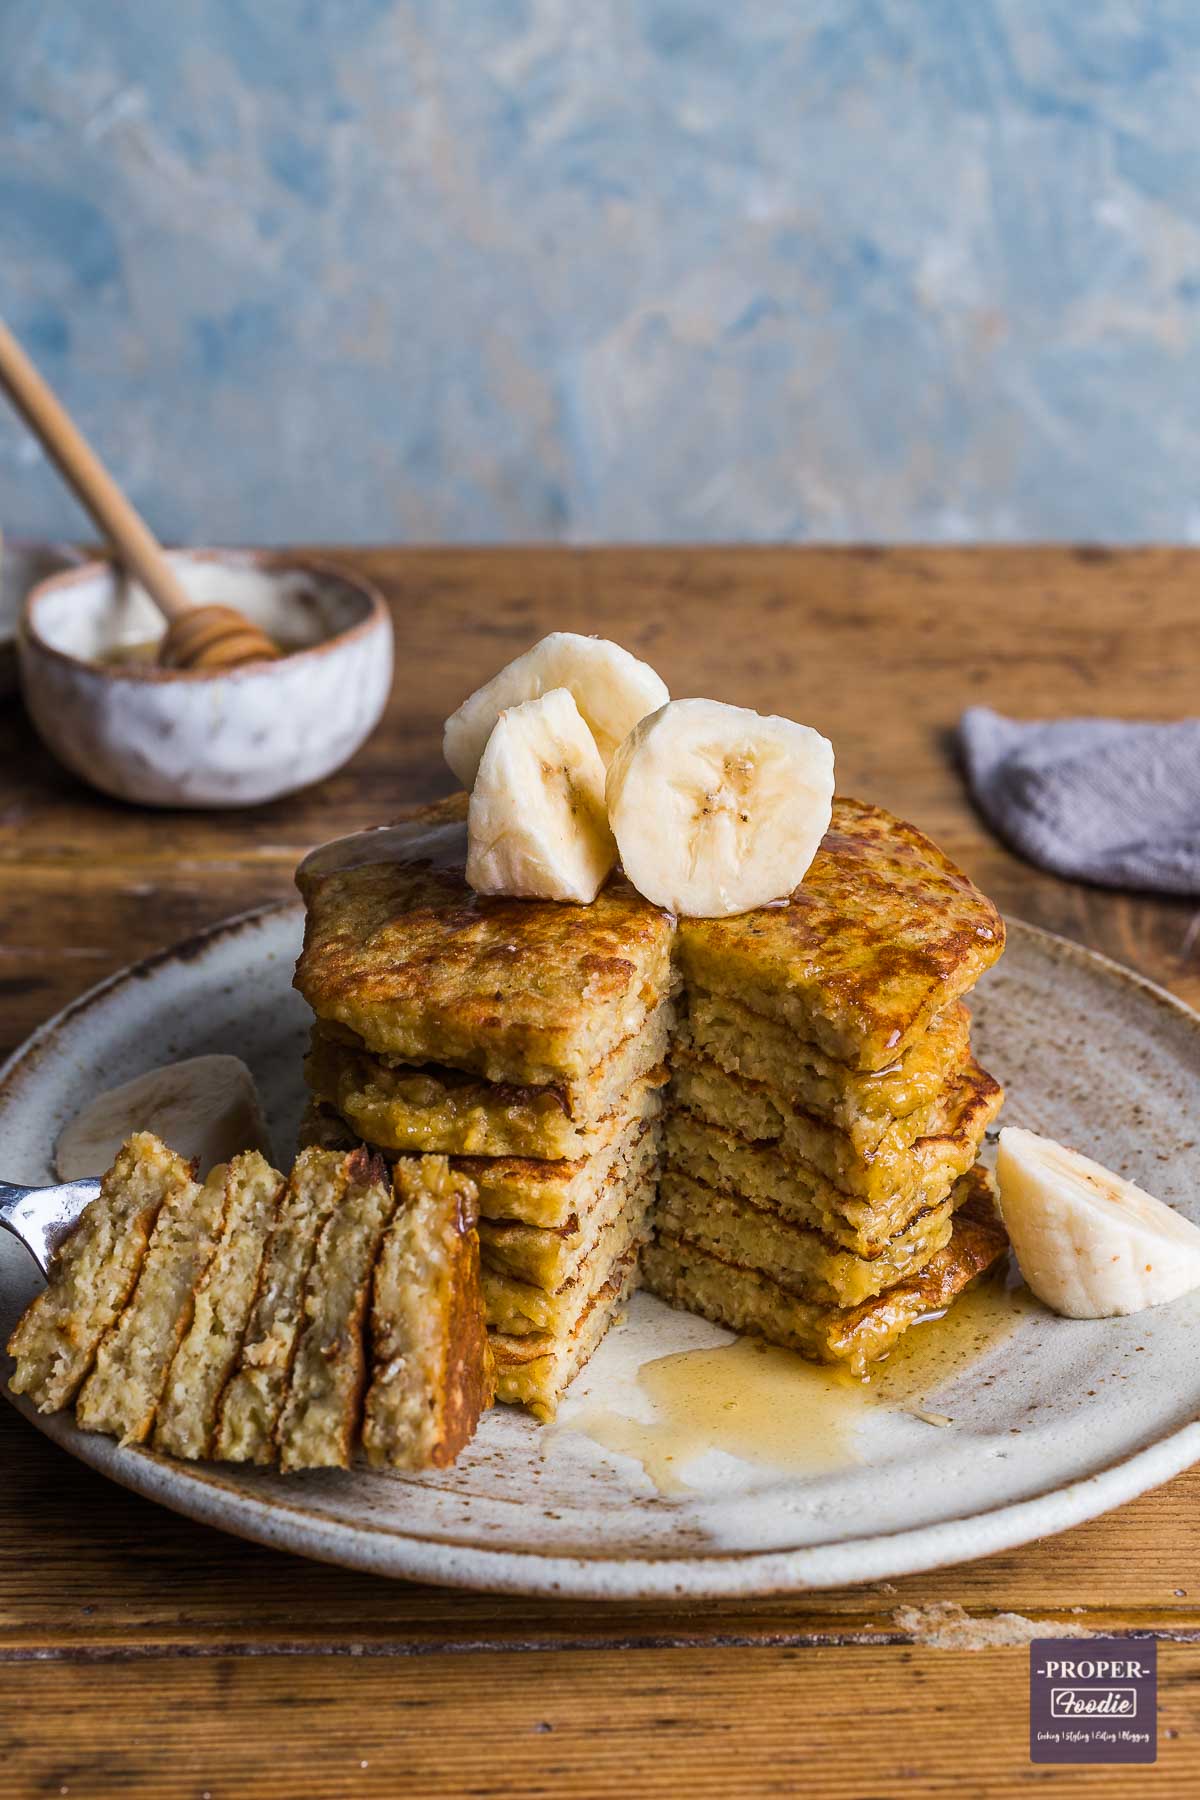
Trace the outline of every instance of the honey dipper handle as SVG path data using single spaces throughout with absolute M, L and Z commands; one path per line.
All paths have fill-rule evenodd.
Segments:
M 0 384 L 87 511 L 169 622 L 175 622 L 193 610 L 193 604 L 150 530 L 116 484 L 6 326 L 0 320 Z

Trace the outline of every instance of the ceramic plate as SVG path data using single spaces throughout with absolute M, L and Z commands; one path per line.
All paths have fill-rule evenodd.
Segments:
M 848 1426 L 854 1460 L 821 1473 L 783 1474 L 713 1452 L 687 1471 L 688 1492 L 660 1495 L 637 1460 L 603 1449 L 569 1424 L 595 1393 L 629 1398 L 642 1359 L 727 1340 L 729 1335 L 640 1295 L 578 1382 L 550 1433 L 510 1408 L 495 1408 L 455 1470 L 416 1478 L 356 1470 L 299 1477 L 184 1465 L 77 1431 L 66 1418 L 27 1417 L 65 1450 L 127 1486 L 198 1520 L 299 1553 L 389 1575 L 502 1590 L 601 1597 L 715 1596 L 813 1588 L 886 1578 L 995 1552 L 1065 1528 L 1124 1502 L 1200 1459 L 1200 1294 L 1128 1321 L 1066 1322 L 1031 1304 L 998 1339 L 921 1395 L 926 1417 L 886 1404 L 858 1410 Z M 980 1058 L 1007 1084 L 1006 1118 L 1077 1144 L 1200 1220 L 1200 1017 L 1118 966 L 1037 930 L 1014 924 L 1007 953 L 973 998 Z M 118 975 L 72 1005 L 38 1033 L 0 1076 L 0 1176 L 32 1183 L 50 1179 L 49 1152 L 61 1127 L 97 1091 L 170 1059 L 223 1049 L 244 1055 L 259 1080 L 280 1156 L 289 1152 L 301 1109 L 306 1010 L 289 985 L 302 927 L 298 907 L 247 916 Z M 38 1285 L 33 1265 L 13 1240 L 0 1234 L 0 1343 Z

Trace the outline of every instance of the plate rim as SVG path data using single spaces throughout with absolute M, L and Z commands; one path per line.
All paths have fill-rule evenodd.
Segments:
M 175 1513 L 258 1544 L 377 1575 L 482 1591 L 601 1600 L 728 1598 L 859 1585 L 975 1560 L 1072 1528 L 1127 1502 L 1200 1461 L 1200 1384 L 1196 1396 L 1196 1416 L 1129 1454 L 1068 1484 L 926 1525 L 779 1550 L 694 1552 L 684 1556 L 589 1557 L 500 1549 L 328 1517 L 278 1497 L 263 1498 L 231 1477 L 190 1469 L 142 1448 L 123 1449 L 107 1438 L 82 1432 L 67 1415 L 42 1415 L 4 1385 L 4 1398 L 45 1436 L 97 1473 Z M 27 1037 L 0 1066 L 0 1109 L 12 1103 L 64 1030 L 132 984 L 186 961 L 201 959 L 218 944 L 303 908 L 297 900 L 281 900 L 239 912 L 111 972 L 63 1006 Z M 1107 955 L 1020 918 L 1005 918 L 1007 931 L 1038 941 L 1048 953 L 1093 967 L 1200 1030 L 1200 1013 L 1161 985 Z

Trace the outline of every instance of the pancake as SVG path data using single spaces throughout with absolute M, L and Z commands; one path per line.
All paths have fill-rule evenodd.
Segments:
M 630 1139 L 622 1155 L 611 1164 L 605 1180 L 586 1198 L 584 1205 L 561 1225 L 549 1229 L 511 1220 L 479 1219 L 479 1236 L 484 1263 L 494 1274 L 511 1276 L 518 1281 L 553 1292 L 573 1277 L 599 1234 L 629 1203 L 630 1196 L 647 1180 L 656 1180 L 661 1158 L 661 1127 L 648 1124 Z
M 786 1160 L 810 1168 L 843 1193 L 875 1205 L 894 1204 L 898 1195 L 912 1195 L 935 1161 L 948 1155 L 948 1144 L 977 1146 L 1002 1103 L 1003 1093 L 991 1077 L 970 1059 L 937 1101 L 884 1127 L 869 1150 L 858 1147 L 845 1132 L 812 1114 L 789 1105 L 774 1088 L 730 1074 L 693 1053 L 677 1048 L 673 1057 L 672 1102 L 747 1140 L 773 1143 Z
M 213 1452 L 221 1460 L 270 1464 L 276 1457 L 278 1424 L 287 1396 L 298 1338 L 305 1322 L 304 1303 L 309 1274 L 321 1232 L 348 1189 L 371 1160 L 359 1149 L 346 1156 L 309 1148 L 300 1153 L 290 1175 L 262 1261 L 256 1293 L 237 1366 L 220 1399 Z
M 584 1084 L 532 1087 L 493 1083 L 449 1068 L 396 1066 L 335 1041 L 319 1028 L 314 1031 L 305 1065 L 305 1079 L 314 1097 L 332 1107 L 363 1139 L 385 1149 L 479 1156 L 512 1156 L 559 1160 L 586 1156 L 605 1142 L 608 1120 L 626 1106 L 636 1083 L 666 1081 L 664 1064 L 673 1010 L 664 1005 L 648 1017 L 640 1030 L 615 1048 Z
M 351 1029 L 332 1021 L 317 1021 L 310 1039 L 314 1047 L 323 1040 L 325 1053 L 335 1060 L 338 1050 L 355 1052 L 375 1069 L 382 1069 L 402 1082 L 412 1082 L 413 1106 L 419 1116 L 445 1110 L 455 1131 L 460 1129 L 456 1116 L 477 1109 L 484 1115 L 483 1131 L 502 1129 L 510 1114 L 528 1111 L 532 1120 L 551 1107 L 578 1124 L 591 1123 L 610 1113 L 632 1079 L 664 1060 L 676 1023 L 675 1009 L 665 1002 L 646 1016 L 638 1030 L 616 1047 L 582 1078 L 537 1086 L 492 1082 L 476 1074 L 433 1063 L 415 1065 L 394 1056 L 372 1052 Z M 505 1154 L 484 1149 L 464 1153 Z
M 636 1253 L 650 1235 L 650 1215 L 656 1193 L 656 1172 L 647 1173 L 624 1194 L 622 1207 L 603 1224 L 565 1282 L 554 1292 L 491 1268 L 483 1257 L 482 1284 L 486 1320 L 490 1329 L 513 1336 L 547 1332 L 557 1337 L 571 1331 L 583 1305 L 607 1283 L 613 1267 Z
M 358 835 L 318 849 L 302 863 L 296 877 L 307 908 L 305 940 L 294 983 L 318 1017 L 350 1027 L 372 1051 L 418 1064 L 433 1062 L 481 1074 L 491 1081 L 534 1087 L 581 1080 L 642 1025 L 671 989 L 672 921 L 621 879 L 610 881 L 591 906 L 476 896 L 465 879 L 467 795 L 463 794 L 420 811 L 404 824 Z
M 913 1323 L 944 1308 L 1004 1253 L 1008 1242 L 992 1203 L 990 1178 L 979 1168 L 965 1178 L 970 1190 L 956 1214 L 950 1241 L 916 1273 L 875 1298 L 853 1308 L 826 1308 L 801 1299 L 764 1273 L 662 1232 L 642 1255 L 642 1284 L 675 1307 L 696 1313 L 737 1331 L 756 1332 L 815 1361 L 847 1364 L 852 1373 L 861 1377 Z
M 137 1281 L 156 1218 L 167 1199 L 194 1196 L 198 1191 L 189 1165 L 150 1133 L 136 1133 L 125 1142 L 103 1180 L 99 1196 L 87 1207 L 51 1262 L 47 1286 L 29 1305 L 6 1346 L 17 1363 L 9 1384 L 13 1392 L 27 1395 L 40 1412 L 54 1412 L 70 1404 L 91 1368 L 99 1343 L 121 1313 Z
M 522 1224 L 534 1231 L 575 1231 L 614 1169 L 631 1156 L 637 1143 L 662 1115 L 662 1086 L 636 1083 L 626 1111 L 605 1121 L 601 1143 L 589 1157 L 570 1160 L 544 1160 L 515 1157 L 451 1157 L 451 1168 L 471 1180 L 478 1190 L 481 1225 Z M 312 1102 L 301 1121 L 299 1143 L 347 1151 L 365 1142 L 327 1105 Z M 403 1160 L 398 1152 L 381 1151 L 391 1161 Z
M 868 1148 L 879 1126 L 910 1115 L 935 1100 L 968 1053 L 970 1014 L 958 1001 L 943 1010 L 900 1058 L 879 1073 L 860 1072 L 837 1062 L 788 1027 L 755 1012 L 727 996 L 691 990 L 677 1042 L 732 1073 L 770 1084 L 790 1103 L 839 1124 L 856 1142 Z
M 914 1183 L 875 1203 L 843 1194 L 814 1170 L 792 1163 L 771 1144 L 755 1144 L 681 1109 L 669 1113 L 664 1131 L 668 1164 L 709 1187 L 779 1211 L 784 1217 L 816 1230 L 857 1256 L 869 1258 L 885 1253 L 889 1242 L 919 1214 L 941 1204 L 951 1187 L 974 1163 L 984 1128 L 978 1119 L 970 1129 L 927 1141 L 922 1147 L 921 1171 Z
M 492 1403 L 495 1367 L 483 1322 L 474 1187 L 440 1156 L 400 1161 L 396 1170 L 397 1210 L 386 1234 L 374 1276 L 371 1320 L 372 1374 L 364 1408 L 363 1445 L 369 1463 L 412 1470 L 450 1465 L 474 1434 L 481 1413 Z
M 926 836 L 881 809 L 849 798 L 835 799 L 831 826 L 802 882 L 788 901 L 730 918 L 679 920 L 675 951 L 686 985 L 730 996 L 815 1043 L 832 1058 L 860 1071 L 881 1071 L 901 1057 L 947 1005 L 968 991 L 1004 949 L 1004 926 L 995 908 Z
M 306 1073 L 313 1099 L 301 1136 L 335 1146 L 364 1142 L 411 1172 L 416 1152 L 437 1150 L 478 1187 L 481 1286 L 497 1370 L 497 1395 L 546 1417 L 637 1281 L 640 1256 L 663 1293 L 695 1293 L 696 1309 L 721 1318 L 720 1287 L 747 1326 L 821 1354 L 863 1362 L 942 1288 L 967 1281 L 988 1240 L 987 1220 L 952 1224 L 956 1204 L 976 1191 L 964 1178 L 1003 1096 L 971 1056 L 964 995 L 1004 947 L 996 910 L 924 835 L 876 808 L 842 798 L 807 877 L 787 900 L 726 920 L 675 920 L 639 898 L 618 875 L 590 907 L 475 896 L 465 883 L 465 796 L 454 797 L 395 826 L 340 841 L 310 855 L 296 876 L 309 916 L 295 983 L 318 1017 Z
M 122 1313 L 98 1344 L 94 1366 L 76 1398 L 76 1422 L 83 1430 L 109 1433 L 124 1445 L 144 1443 L 150 1433 L 171 1362 L 192 1320 L 195 1291 L 215 1251 L 222 1227 L 227 1201 L 224 1167 L 218 1167 L 200 1189 L 191 1184 L 178 1184 L 160 1207 L 134 1291 Z
M 724 1260 L 757 1269 L 800 1298 L 835 1307 L 853 1307 L 917 1273 L 950 1239 L 953 1216 L 953 1195 L 918 1214 L 872 1258 L 857 1256 L 808 1227 L 798 1225 L 777 1210 L 707 1186 L 668 1166 L 662 1173 L 654 1216 L 655 1230 L 711 1251 Z
M 191 1324 L 171 1363 L 155 1421 L 154 1448 L 182 1458 L 200 1459 L 211 1455 L 218 1401 L 239 1357 L 244 1332 L 255 1297 L 263 1252 L 278 1210 L 285 1179 L 256 1151 L 234 1157 L 225 1170 L 226 1205 L 221 1240 L 197 1291 Z
M 494 1331 L 489 1334 L 496 1365 L 496 1398 L 504 1402 L 523 1405 L 542 1423 L 553 1418 L 561 1394 L 597 1348 L 611 1324 L 615 1322 L 639 1281 L 639 1257 L 632 1251 L 612 1268 L 606 1281 L 584 1304 L 570 1331 L 556 1337 L 544 1332 L 513 1336 Z
M 306 1280 L 302 1319 L 277 1435 L 280 1466 L 284 1472 L 316 1468 L 349 1468 L 358 1435 L 367 1364 L 364 1326 L 374 1270 L 385 1231 L 395 1207 L 395 1195 L 384 1161 L 359 1152 L 344 1160 L 345 1185 L 320 1232 Z

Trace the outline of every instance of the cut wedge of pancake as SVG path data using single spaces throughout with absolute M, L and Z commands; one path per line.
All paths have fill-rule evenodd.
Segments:
M 367 1365 L 364 1326 L 374 1268 L 396 1200 L 384 1160 L 358 1152 L 343 1160 L 346 1184 L 321 1229 L 306 1281 L 302 1320 L 278 1433 L 280 1465 L 284 1471 L 317 1468 L 349 1468 L 358 1432 Z
M 113 1434 L 122 1444 L 143 1443 L 150 1434 L 171 1363 L 193 1318 L 195 1293 L 217 1247 L 224 1219 L 227 1198 L 224 1166 L 217 1166 L 201 1189 L 189 1182 L 176 1185 L 159 1210 L 134 1291 L 121 1314 L 99 1343 L 93 1367 L 76 1400 L 76 1420 L 82 1429 Z
M 310 1148 L 301 1152 L 292 1171 L 261 1264 L 258 1285 L 237 1366 L 220 1400 L 213 1452 L 221 1460 L 270 1464 L 276 1458 L 278 1422 L 286 1399 L 297 1342 L 304 1323 L 304 1303 L 309 1273 L 321 1232 L 359 1170 L 369 1161 L 364 1152 L 341 1155 Z
M 600 1235 L 631 1204 L 637 1205 L 645 1183 L 656 1179 L 661 1159 L 661 1126 L 647 1123 L 628 1141 L 625 1153 L 610 1165 L 600 1186 L 581 1198 L 580 1210 L 570 1215 L 561 1226 L 545 1228 L 514 1220 L 481 1218 L 478 1226 L 484 1264 L 492 1273 L 553 1292 L 574 1277 Z
M 196 1292 L 192 1320 L 170 1366 L 155 1420 L 154 1448 L 182 1458 L 198 1459 L 211 1456 L 219 1399 L 239 1357 L 246 1325 L 255 1299 L 264 1249 L 277 1215 L 285 1180 L 258 1152 L 235 1156 L 225 1171 L 226 1205 L 221 1239 Z
M 508 1335 L 548 1332 L 558 1337 L 571 1331 L 582 1307 L 604 1286 L 614 1265 L 634 1255 L 649 1236 L 649 1220 L 656 1189 L 656 1172 L 643 1175 L 627 1192 L 619 1211 L 599 1230 L 568 1279 L 554 1292 L 494 1270 L 484 1260 L 483 1291 L 488 1327 Z
M 14 1392 L 27 1394 L 39 1411 L 54 1412 L 71 1403 L 91 1368 L 99 1343 L 121 1313 L 136 1284 L 156 1219 L 165 1201 L 185 1199 L 199 1192 L 189 1166 L 153 1135 L 141 1132 L 128 1139 L 103 1180 L 99 1197 L 89 1205 L 53 1261 L 47 1286 L 33 1301 L 9 1339 L 8 1350 L 17 1362 L 10 1384 Z
M 364 1414 L 363 1447 L 370 1463 L 413 1470 L 451 1465 L 474 1434 L 481 1414 L 492 1402 L 495 1384 L 494 1361 L 484 1325 L 475 1221 L 477 1200 L 472 1182 L 454 1172 L 446 1158 L 430 1157 L 398 1163 L 395 1173 L 397 1204 L 375 1271 L 371 1312 L 372 1367 Z
M 524 1405 L 542 1422 L 552 1419 L 565 1388 L 592 1355 L 609 1328 L 619 1316 L 639 1281 L 639 1257 L 632 1252 L 612 1267 L 604 1284 L 587 1299 L 570 1330 L 556 1336 L 548 1333 L 509 1335 L 494 1331 L 489 1335 L 496 1365 L 496 1398 L 505 1402 Z

